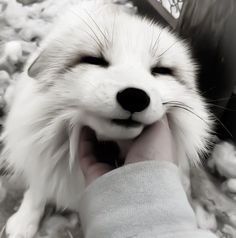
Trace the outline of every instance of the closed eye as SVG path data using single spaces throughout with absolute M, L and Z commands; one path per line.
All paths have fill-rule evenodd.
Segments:
M 100 56 L 102 57 L 92 56 L 82 56 L 79 61 L 80 64 L 88 64 L 95 65 L 103 67 L 108 67 L 109 65 L 109 63 L 104 57 Z
M 159 66 L 154 66 L 156 67 L 152 67 L 151 70 L 152 75 L 156 76 L 157 75 L 168 75 L 173 76 L 174 74 L 174 72 L 172 68 L 165 67 Z

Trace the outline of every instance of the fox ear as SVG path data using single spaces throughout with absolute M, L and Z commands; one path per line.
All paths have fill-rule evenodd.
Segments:
M 42 73 L 46 70 L 47 70 L 49 64 L 48 59 L 48 54 L 46 50 L 45 50 L 40 53 L 40 54 L 32 63 L 28 68 L 28 74 L 31 78 L 38 79 Z

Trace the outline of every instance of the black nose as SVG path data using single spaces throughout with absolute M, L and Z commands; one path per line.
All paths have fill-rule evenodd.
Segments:
M 140 112 L 144 110 L 149 106 L 150 102 L 150 98 L 145 91 L 142 90 L 137 88 L 126 88 L 125 90 L 118 92 L 117 96 L 117 100 L 120 105 L 123 109 L 128 111 L 132 113 L 136 112 Z

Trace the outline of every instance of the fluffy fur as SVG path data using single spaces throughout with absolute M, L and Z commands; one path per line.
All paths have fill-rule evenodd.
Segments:
M 186 168 L 189 161 L 193 164 L 199 162 L 199 154 L 205 151 L 209 135 L 211 120 L 204 103 L 197 90 L 195 79 L 196 69 L 189 53 L 187 45 L 169 31 L 145 19 L 127 14 L 111 4 L 85 2 L 73 8 L 63 18 L 35 55 L 31 59 L 22 77 L 16 84 L 15 95 L 12 100 L 5 128 L 4 137 L 5 145 L 4 158 L 17 174 L 23 176 L 26 182 L 27 188 L 22 204 L 18 212 L 9 219 L 6 230 L 10 238 L 18 236 L 30 238 L 37 232 L 38 227 L 46 202 L 53 202 L 59 207 L 77 210 L 80 196 L 83 189 L 83 177 L 79 168 L 78 157 L 78 143 L 80 128 L 85 125 L 89 126 L 95 130 L 99 138 L 117 140 L 131 140 L 138 136 L 146 126 L 159 120 L 167 113 L 177 146 L 177 155 L 181 166 Z M 150 97 L 151 103 L 144 111 L 133 113 L 133 119 L 141 123 L 138 127 L 125 127 L 112 123 L 111 119 L 126 119 L 130 117 L 130 113 L 122 109 L 117 102 L 116 96 L 119 91 L 130 87 L 143 89 Z M 109 62 L 109 67 L 102 67 L 95 65 L 80 63 L 80 58 L 85 55 L 102 56 Z M 172 73 L 152 75 L 151 70 L 155 66 L 169 68 Z

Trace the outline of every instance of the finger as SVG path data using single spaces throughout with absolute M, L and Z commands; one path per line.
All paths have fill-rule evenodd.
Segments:
M 85 127 L 86 128 L 82 128 L 80 135 L 79 148 L 79 154 L 80 166 L 85 178 L 86 183 L 87 185 L 89 184 L 97 178 L 110 171 L 114 168 L 108 164 L 98 162 L 96 155 L 95 150 L 98 145 L 98 142 L 95 134 L 94 131 L 89 128 Z
M 127 156 L 126 160 L 126 164 L 148 160 L 163 160 L 172 161 L 174 160 L 173 151 L 173 144 L 172 135 L 169 126 L 168 121 L 166 115 L 163 119 L 157 122 L 153 125 L 145 130 L 141 135 L 133 144 Z
M 82 158 L 91 154 L 93 154 L 94 145 L 98 142 L 97 141 L 95 133 L 93 130 L 87 127 L 83 127 L 85 128 L 82 128 L 80 133 L 79 148 L 79 154 L 81 158 Z
M 86 174 L 88 169 L 94 164 L 97 162 L 95 157 L 94 154 L 94 149 L 95 145 L 97 142 L 95 133 L 89 128 L 87 127 L 83 127 L 80 134 L 79 147 L 79 155 L 80 165 L 83 173 Z

